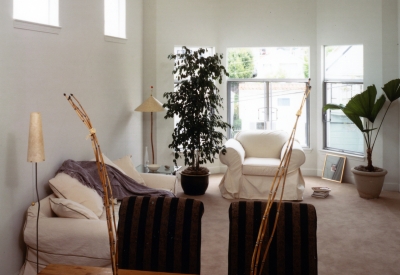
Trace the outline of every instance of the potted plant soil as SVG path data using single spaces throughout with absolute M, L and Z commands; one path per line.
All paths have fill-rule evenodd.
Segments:
M 376 100 L 377 91 L 375 85 L 368 86 L 366 90 L 350 99 L 350 101 L 345 105 L 326 104 L 323 109 L 325 111 L 329 109 L 339 109 L 359 128 L 363 135 L 366 144 L 367 162 L 366 166 L 362 165 L 352 168 L 351 170 L 354 176 L 357 189 L 360 197 L 367 199 L 378 198 L 381 192 L 387 170 L 374 166 L 372 162 L 372 155 L 375 143 L 383 122 L 392 103 L 400 97 L 400 79 L 394 79 L 385 84 L 383 88 L 384 96 L 383 94 Z M 378 127 L 373 126 L 375 121 L 386 100 L 390 101 L 382 118 Z
M 180 118 L 172 134 L 172 142 L 168 146 L 174 150 L 174 160 L 175 166 L 178 158 L 183 157 L 186 169 L 181 172 L 181 183 L 185 194 L 192 195 L 200 195 L 204 194 L 208 186 L 209 170 L 205 167 L 200 165 L 208 162 L 213 163 L 216 155 L 222 150 L 224 152 L 225 148 L 222 143 L 225 137 L 222 131 L 226 131 L 231 126 L 223 121 L 221 116 L 218 111 L 222 106 L 223 100 L 216 85 L 217 80 L 221 85 L 223 76 L 228 74 L 224 66 L 221 65 L 222 55 L 215 54 L 210 56 L 206 56 L 206 50 L 201 48 L 195 51 L 193 51 L 184 46 L 180 54 L 171 54 L 167 57 L 174 62 L 174 66 L 173 73 L 178 81 L 173 92 L 167 92 L 163 95 L 168 101 L 162 106 L 167 109 L 165 119 L 177 116 Z

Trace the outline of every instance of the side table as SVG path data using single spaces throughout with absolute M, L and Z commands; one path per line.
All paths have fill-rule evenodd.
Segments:
M 176 175 L 176 172 L 181 169 L 182 166 L 168 166 L 168 168 L 164 165 L 160 166 L 160 168 L 156 171 L 151 171 L 145 166 L 141 164 L 136 167 L 136 170 L 140 173 L 152 173 L 170 175 Z

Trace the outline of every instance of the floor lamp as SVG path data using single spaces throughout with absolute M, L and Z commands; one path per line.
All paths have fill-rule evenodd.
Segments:
M 156 164 L 154 162 L 154 155 L 153 136 L 153 112 L 160 112 L 165 110 L 162 105 L 162 103 L 152 96 L 153 90 L 153 86 L 151 86 L 151 93 L 150 97 L 139 106 L 135 109 L 135 111 L 144 112 L 150 112 L 151 114 L 151 138 L 152 158 L 152 164 Z
M 37 224 L 36 229 L 36 241 L 37 263 L 37 273 L 39 273 L 39 259 L 38 255 L 39 251 L 38 246 L 38 235 L 40 204 L 37 182 L 37 163 L 45 160 L 44 147 L 42 128 L 41 114 L 37 112 L 30 113 L 29 139 L 28 144 L 28 148 L 27 161 L 30 162 L 35 163 L 35 178 L 36 192 L 38 204 Z M 34 205 L 34 203 L 31 204 Z

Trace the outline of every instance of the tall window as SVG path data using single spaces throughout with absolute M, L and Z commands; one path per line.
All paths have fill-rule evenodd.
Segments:
M 236 132 L 243 130 L 267 129 L 272 130 L 280 129 L 291 133 L 296 119 L 296 115 L 301 103 L 309 76 L 309 47 L 272 47 L 268 48 L 228 48 L 228 70 L 230 75 L 228 82 L 228 121 L 234 128 L 228 136 L 233 137 Z M 309 147 L 309 98 L 307 101 L 299 120 L 296 133 L 296 138 L 305 147 Z
M 48 25 L 59 26 L 59 0 L 13 0 L 13 18 L 15 19 Z
M 324 49 L 324 104 L 330 103 L 346 105 L 349 100 L 355 95 L 363 91 L 363 45 L 342 45 L 340 46 L 325 46 Z M 364 144 L 363 135 L 355 125 L 345 116 L 341 110 L 329 110 L 324 113 L 324 149 L 341 152 L 355 154 L 363 154 L 364 150 Z
M 126 0 L 104 0 L 104 5 L 105 27 L 105 35 L 110 36 L 121 38 L 126 38 Z

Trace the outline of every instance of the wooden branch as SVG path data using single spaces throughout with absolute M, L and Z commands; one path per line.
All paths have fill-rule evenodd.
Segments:
M 257 274 L 261 275 L 271 243 L 273 239 L 276 229 L 279 217 L 279 213 L 282 201 L 285 185 L 287 173 L 291 157 L 298 121 L 307 98 L 309 95 L 311 89 L 310 78 L 306 85 L 306 89 L 298 111 L 296 114 L 296 120 L 290 136 L 288 142 L 286 149 L 274 178 L 273 182 L 271 186 L 267 201 L 267 205 L 261 222 L 252 258 L 250 272 L 251 275 Z M 261 254 L 262 246 L 265 236 L 271 209 L 273 203 L 280 186 L 281 186 L 281 192 L 277 208 L 277 211 L 272 231 L 270 234 L 266 248 L 262 256 L 261 267 L 259 264 Z
M 118 275 L 118 259 L 117 240 L 116 222 L 114 212 L 114 201 L 111 186 L 106 167 L 100 147 L 96 134 L 96 130 L 93 128 L 89 118 L 85 111 L 77 99 L 71 93 L 68 97 L 64 94 L 68 101 L 76 112 L 81 120 L 87 127 L 89 129 L 92 146 L 94 153 L 97 167 L 100 179 L 102 184 L 104 196 L 103 198 L 106 212 L 107 224 L 109 236 L 110 252 L 112 267 L 113 275 Z

